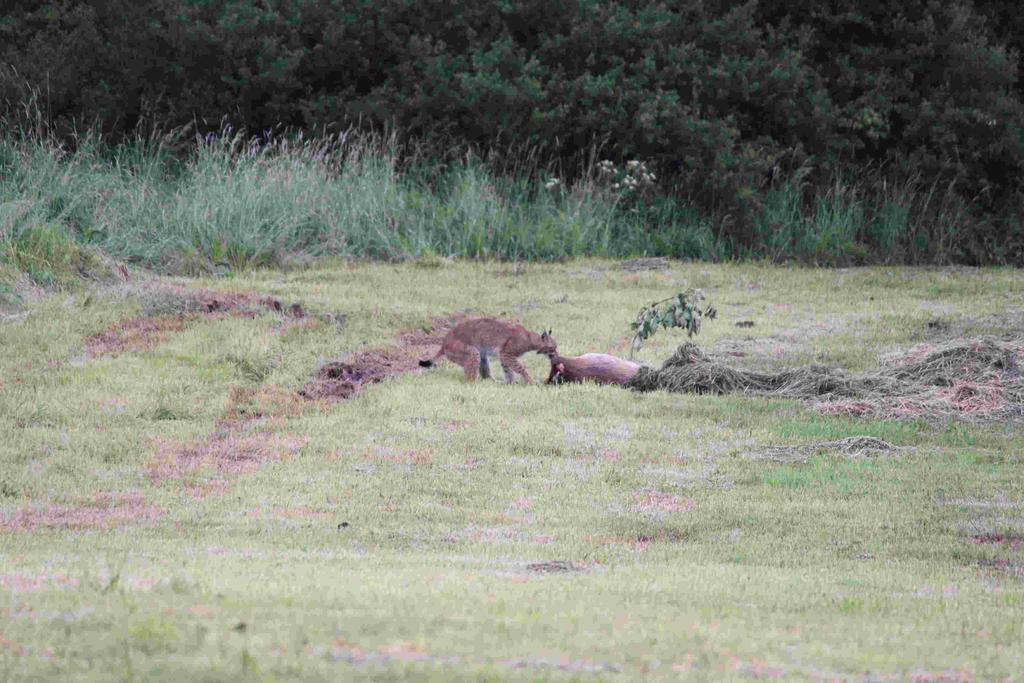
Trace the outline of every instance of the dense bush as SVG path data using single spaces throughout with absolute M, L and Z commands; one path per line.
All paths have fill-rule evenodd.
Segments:
M 256 133 L 284 127 L 323 135 L 354 127 L 397 130 L 438 163 L 458 159 L 467 148 L 488 151 L 488 172 L 501 176 L 551 169 L 573 180 L 592 167 L 594 150 L 617 163 L 643 159 L 657 174 L 659 191 L 640 205 L 654 245 L 676 240 L 656 233 L 697 213 L 708 218 L 715 253 L 728 256 L 787 256 L 842 262 L 883 257 L 907 261 L 1024 261 L 1024 113 L 1019 75 L 1022 23 L 1015 3 L 959 0 L 910 0 L 899 4 L 842 0 L 832 3 L 711 0 L 545 2 L 541 0 L 445 1 L 274 0 L 258 4 L 233 0 L 65 0 L 49 3 L 9 0 L 0 25 L 0 99 L 7 102 L 6 119 L 15 122 L 24 102 L 35 102 L 55 135 L 67 139 L 75 130 L 98 129 L 110 142 L 137 135 L 140 127 L 195 126 L 199 134 L 220 130 L 225 120 Z

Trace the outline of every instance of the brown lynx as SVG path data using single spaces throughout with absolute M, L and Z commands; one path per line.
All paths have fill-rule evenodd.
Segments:
M 550 332 L 534 333 L 515 322 L 494 318 L 477 318 L 462 321 L 446 335 L 438 352 L 432 359 L 418 361 L 422 367 L 431 367 L 435 360 L 445 357 L 463 368 L 468 380 L 476 380 L 478 373 L 484 378 L 491 378 L 488 357 L 497 355 L 508 383 L 514 382 L 514 373 L 521 375 L 527 383 L 533 383 L 526 369 L 518 360 L 520 356 L 530 351 L 546 354 L 555 353 L 557 349 L 555 340 L 550 336 Z

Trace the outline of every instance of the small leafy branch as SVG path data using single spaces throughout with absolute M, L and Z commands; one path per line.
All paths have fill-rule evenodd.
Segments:
M 701 290 L 690 290 L 651 304 L 642 308 L 636 320 L 629 325 L 634 332 L 631 349 L 631 356 L 642 347 L 643 343 L 660 328 L 684 328 L 690 337 L 699 332 L 702 318 L 714 319 L 718 313 L 713 307 L 707 306 L 702 313 L 700 306 L 705 298 Z

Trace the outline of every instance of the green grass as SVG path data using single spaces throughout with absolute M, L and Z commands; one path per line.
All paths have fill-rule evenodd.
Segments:
M 43 136 L 0 135 L 0 261 L 13 262 L 34 277 L 33 260 L 23 264 L 16 246 L 54 225 L 64 239 L 94 246 L 110 255 L 170 272 L 198 274 L 272 265 L 288 266 L 326 255 L 396 259 L 433 256 L 549 261 L 585 255 L 620 256 L 653 253 L 703 257 L 717 256 L 708 224 L 690 211 L 635 212 L 590 173 L 569 187 L 545 188 L 539 168 L 520 178 L 499 177 L 472 156 L 421 173 L 401 166 L 406 156 L 390 141 L 356 136 L 316 141 L 284 140 L 260 144 L 227 130 L 173 153 L 166 140 L 139 140 L 110 150 L 86 134 L 70 151 Z
M 998 680 L 1024 671 L 1024 587 L 1020 548 L 971 540 L 979 534 L 1024 534 L 1024 492 L 1019 425 L 928 424 L 824 417 L 794 401 L 631 393 L 610 387 L 467 384 L 452 364 L 386 381 L 349 402 L 278 411 L 254 429 L 268 439 L 304 439 L 300 448 L 251 472 L 225 475 L 226 489 L 198 499 L 185 489 L 213 473 L 160 482 L 148 476 L 153 458 L 171 446 L 208 440 L 239 390 L 278 387 L 282 397 L 302 386 L 321 361 L 389 342 L 399 330 L 423 326 L 433 316 L 465 310 L 519 316 L 530 328 L 553 328 L 563 353 L 625 350 L 629 321 L 642 304 L 700 285 L 721 313 L 696 340 L 750 368 L 816 360 L 861 370 L 877 368 L 879 357 L 934 338 L 927 323 L 940 316 L 956 331 L 1023 334 L 1018 309 L 1024 279 L 1018 271 L 873 269 L 839 271 L 694 264 L 631 274 L 607 260 L 541 265 L 434 261 L 399 265 L 334 263 L 288 272 L 262 270 L 194 285 L 266 293 L 316 312 L 346 312 L 348 324 L 282 330 L 276 314 L 198 320 L 147 351 L 95 358 L 85 354 L 83 338 L 140 312 L 139 290 L 126 287 L 60 293 L 28 303 L 30 314 L 0 327 L 0 520 L 28 508 L 96 506 L 99 492 L 132 492 L 165 514 L 112 528 L 0 532 L 0 680 L 389 680 L 736 679 L 775 674 L 791 679 L 973 675 L 976 680 Z M 838 438 L 869 434 L 912 449 L 855 461 L 830 452 L 787 466 L 746 457 L 758 447 Z M 639 354 L 652 365 L 668 355 L 686 335 L 662 331 Z M 537 574 L 526 565 L 561 560 L 583 571 Z M 534 378 L 546 376 L 545 358 L 524 358 Z
M 970 257 L 968 226 L 982 225 L 953 193 L 912 180 L 893 186 L 878 179 L 838 177 L 827 187 L 812 187 L 800 176 L 765 188 L 739 188 L 750 208 L 742 215 L 707 215 L 691 200 L 650 184 L 637 194 L 620 187 L 625 167 L 614 174 L 602 172 L 594 160 L 563 178 L 526 160 L 508 172 L 470 154 L 447 161 L 422 159 L 422 150 L 400 147 L 394 140 L 352 133 L 329 139 L 254 139 L 229 129 L 200 140 L 182 140 L 180 135 L 130 140 L 117 147 L 106 146 L 94 134 L 83 134 L 69 146 L 50 139 L 44 131 L 25 132 L 10 126 L 0 137 L 0 264 L 15 267 L 40 285 L 66 285 L 91 269 L 77 262 L 98 252 L 167 273 L 205 275 L 270 266 L 289 268 L 326 256 L 398 260 L 437 257 L 554 261 L 583 257 L 625 257 L 659 255 L 707 260 L 750 258 L 843 266 L 873 262 L 944 263 Z

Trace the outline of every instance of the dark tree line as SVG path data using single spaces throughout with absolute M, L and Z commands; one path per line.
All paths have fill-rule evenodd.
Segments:
M 728 222 L 739 245 L 757 239 L 751 227 L 766 186 L 795 178 L 820 187 L 849 172 L 870 195 L 899 182 L 954 195 L 973 218 L 956 257 L 964 261 L 1020 260 L 1024 244 L 1020 223 L 1024 190 L 1024 86 L 1019 77 L 1024 16 L 1014 1 L 751 0 L 577 1 L 521 0 L 267 0 L 258 3 L 223 0 L 4 0 L 0 29 L 0 97 L 12 122 L 32 89 L 57 135 L 95 126 L 114 141 L 143 122 L 217 129 L 224 118 L 253 132 L 281 126 L 315 131 L 387 126 L 435 147 L 532 148 L 546 161 L 572 161 L 599 140 L 607 157 L 650 160 L 660 173 L 665 192 L 691 200 Z

